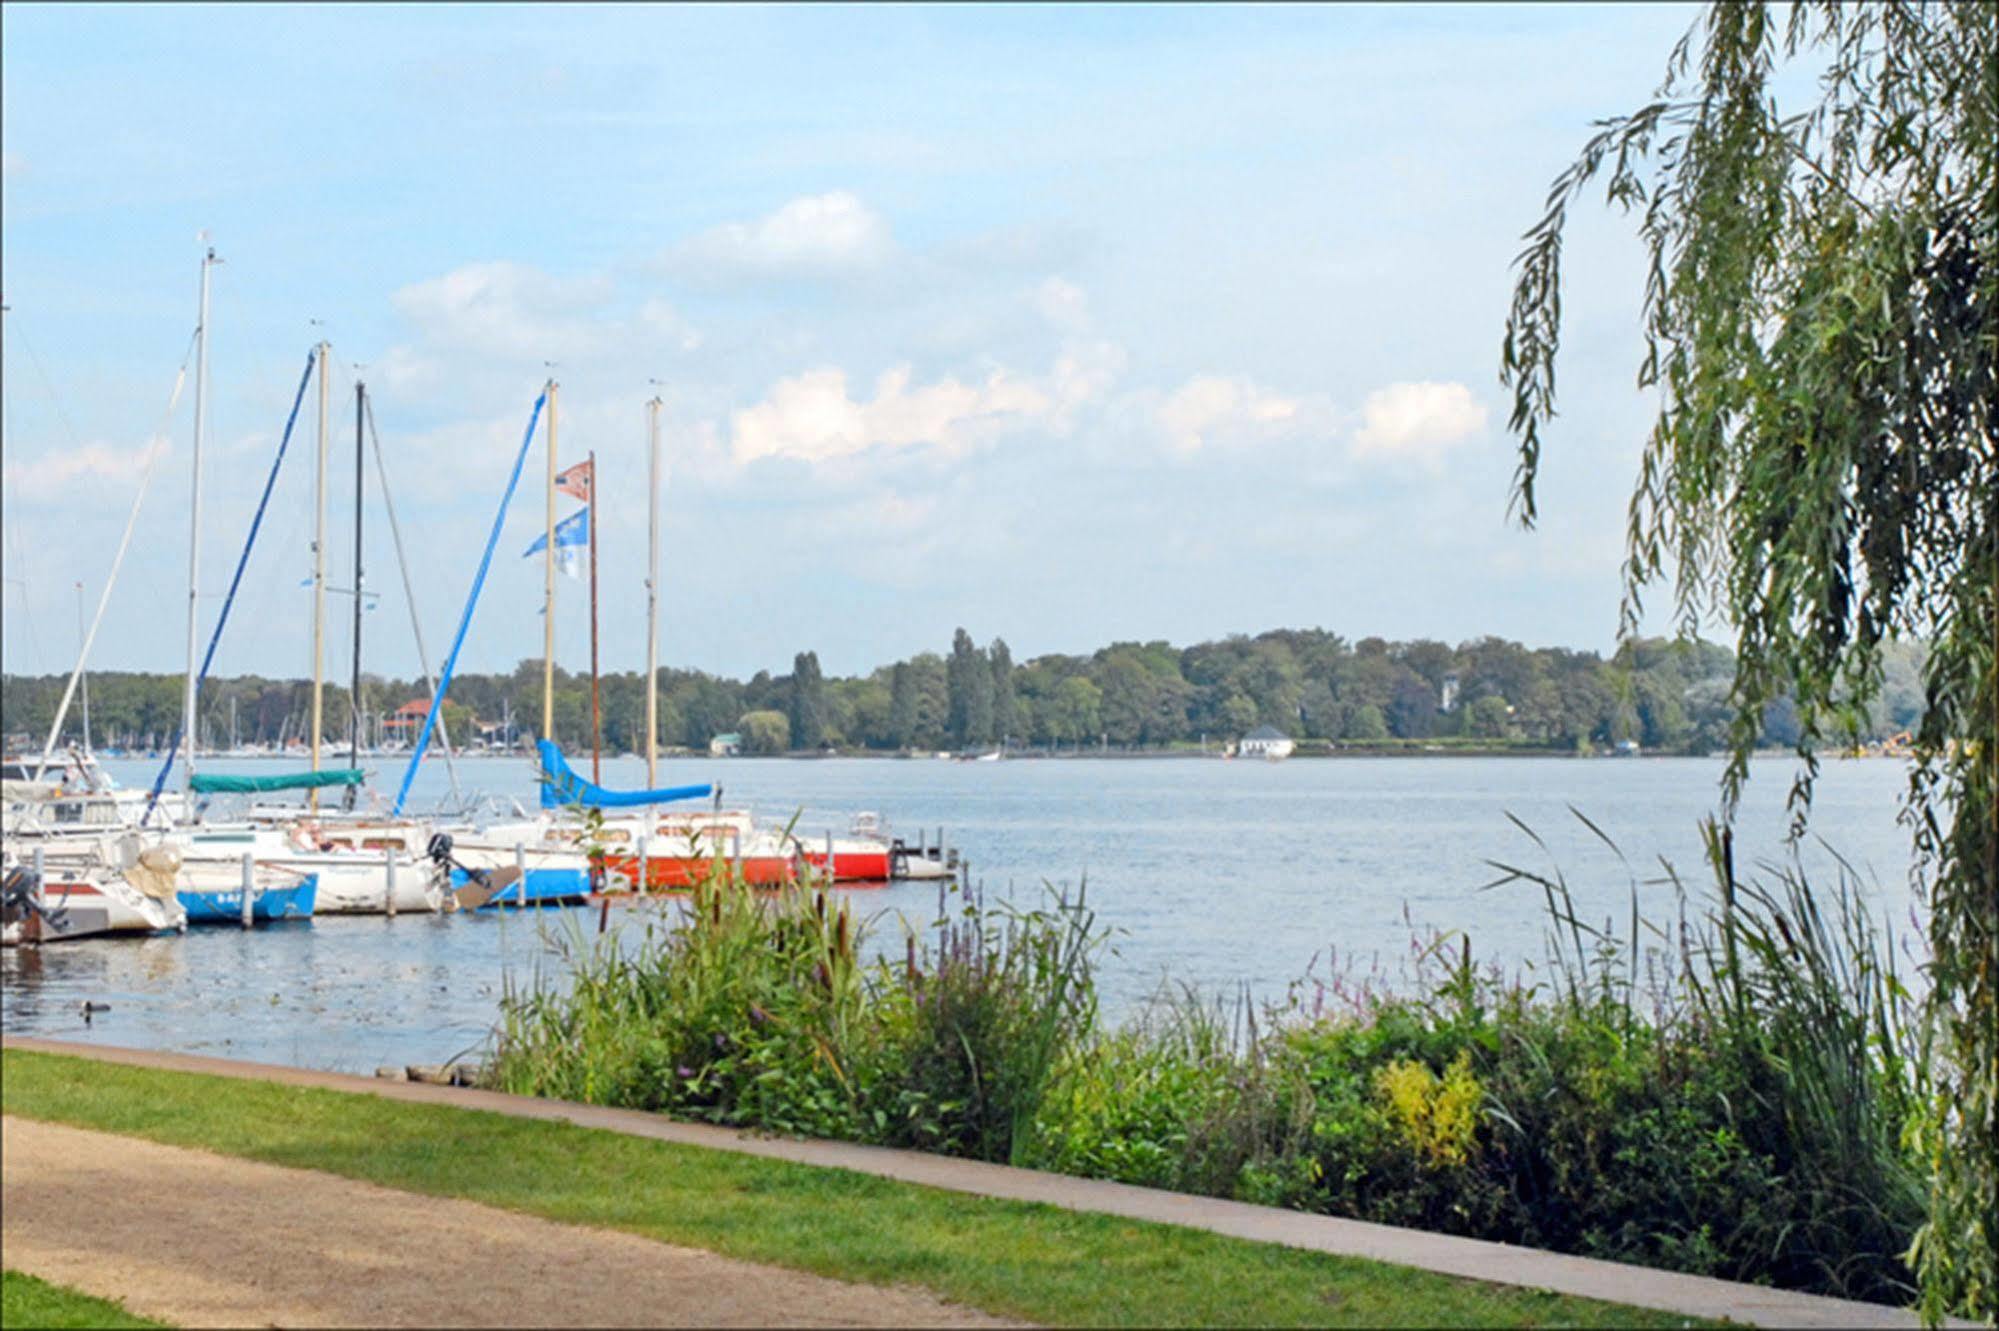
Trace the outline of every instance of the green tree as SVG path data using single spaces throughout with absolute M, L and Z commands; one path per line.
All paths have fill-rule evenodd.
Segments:
M 1259 715 L 1257 704 L 1242 694 L 1236 693 L 1230 695 L 1220 707 L 1218 717 L 1226 734 L 1238 737 L 1256 728 Z
M 951 742 L 960 748 L 967 748 L 991 742 L 993 716 L 992 673 L 985 653 L 974 645 L 968 633 L 961 627 L 956 631 L 947 670 L 947 684 L 949 699 L 949 729 Z
M 1649 258 L 1639 382 L 1661 398 L 1631 504 L 1622 625 L 1633 632 L 1643 589 L 1671 575 L 1676 610 L 1687 631 L 1708 615 L 1727 620 L 1737 633 L 1724 804 L 1732 811 L 1769 706 L 1787 697 L 1795 708 L 1801 765 L 1792 804 L 1802 827 L 1820 742 L 1854 735 L 1883 684 L 1884 648 L 1897 637 L 1927 639 L 1924 709 L 1909 799 L 1931 936 L 1927 1011 L 1940 1055 L 1922 1153 L 1933 1166 L 1929 1219 L 1913 1249 L 1928 1317 L 1952 1308 L 1994 1320 L 1999 1313 L 1999 918 L 1999 368 L 1999 5 L 1893 3 L 1712 6 L 1669 56 L 1664 83 L 1642 109 L 1607 121 L 1552 186 L 1545 215 L 1527 234 L 1501 355 L 1519 447 L 1514 509 L 1531 525 L 1544 431 L 1554 414 L 1562 242 L 1568 211 L 1592 180 L 1605 180 L 1608 200 L 1637 213 Z M 1799 112 L 1779 105 L 1792 85 L 1817 90 Z
M 1513 728 L 1510 710 L 1504 699 L 1496 695 L 1487 695 L 1474 700 L 1466 709 L 1466 733 L 1476 738 L 1499 739 L 1508 737 Z
M 1376 741 L 1388 738 L 1389 732 L 1383 712 L 1379 707 L 1370 703 L 1360 705 L 1353 710 L 1347 723 L 1344 738 L 1360 741 Z
M 1010 738 L 1018 738 L 1020 726 L 1015 696 L 1014 669 L 1010 651 L 1003 638 L 995 638 L 988 650 L 992 675 L 992 729 L 994 738 L 1004 741 Z
M 1086 676 L 1078 674 L 1064 679 L 1056 688 L 1053 696 L 1052 717 L 1054 737 L 1078 744 L 1087 742 L 1100 734 L 1102 725 L 1101 708 L 1103 697 L 1101 690 Z
M 915 674 L 908 662 L 899 662 L 894 665 L 891 676 L 890 701 L 887 729 L 890 744 L 897 748 L 908 748 L 915 738 L 917 725 L 917 699 Z
M 783 753 L 790 749 L 792 740 L 789 720 L 783 712 L 771 709 L 758 709 L 743 714 L 738 723 L 745 752 L 758 755 L 770 755 Z
M 825 742 L 828 707 L 826 689 L 816 653 L 809 651 L 795 655 L 789 698 L 788 717 L 791 743 L 797 748 L 817 750 Z

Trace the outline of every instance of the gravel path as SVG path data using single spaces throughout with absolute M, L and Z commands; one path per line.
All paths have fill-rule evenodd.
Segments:
M 121 1299 L 134 1312 L 185 1326 L 989 1326 L 997 1321 L 923 1292 L 858 1285 L 727 1258 L 614 1231 L 567 1225 L 469 1202 L 406 1193 L 310 1171 L 292 1169 L 7 1116 L 0 1121 L 5 1197 L 0 1199 L 0 1242 L 8 1267 L 97 1295 Z

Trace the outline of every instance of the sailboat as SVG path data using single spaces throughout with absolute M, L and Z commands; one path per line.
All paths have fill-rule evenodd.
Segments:
M 247 845 L 262 864 L 318 877 L 317 913 L 435 912 L 446 905 L 445 879 L 425 854 L 422 835 L 413 838 L 357 835 L 351 826 L 329 834 L 328 825 L 349 822 L 362 773 L 359 767 L 360 733 L 361 639 L 365 589 L 362 536 L 365 489 L 365 422 L 368 411 L 366 385 L 357 382 L 355 404 L 354 586 L 342 591 L 354 597 L 354 635 L 351 682 L 349 767 L 330 770 L 322 767 L 324 667 L 326 461 L 329 345 L 321 340 L 312 359 L 320 383 L 320 410 L 314 553 L 314 667 L 310 772 L 296 777 L 214 777 L 198 783 L 203 792 L 251 795 L 302 788 L 308 801 L 303 809 L 252 807 L 249 827 L 195 831 L 186 838 L 189 855 L 198 858 L 239 852 Z M 343 812 L 318 810 L 320 790 L 336 786 L 344 792 Z

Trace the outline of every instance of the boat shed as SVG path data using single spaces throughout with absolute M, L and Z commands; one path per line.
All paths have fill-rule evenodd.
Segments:
M 1272 727 L 1265 724 L 1241 738 L 1238 752 L 1243 757 L 1259 757 L 1274 760 L 1285 758 L 1291 755 L 1295 748 L 1294 740 Z

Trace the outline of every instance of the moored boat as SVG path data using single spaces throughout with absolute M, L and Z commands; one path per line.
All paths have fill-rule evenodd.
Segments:
M 49 868 L 45 862 L 39 873 L 33 864 L 10 864 L 0 876 L 4 878 L 4 906 L 0 906 L 0 941 L 9 946 L 60 941 L 115 934 L 147 935 L 186 928 L 187 912 L 169 888 L 163 896 L 107 865 Z

